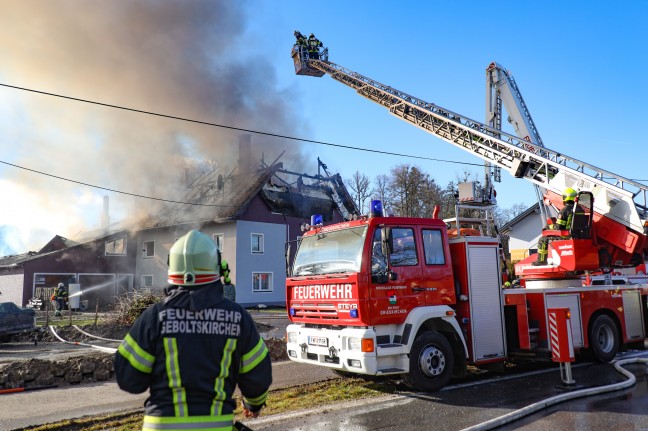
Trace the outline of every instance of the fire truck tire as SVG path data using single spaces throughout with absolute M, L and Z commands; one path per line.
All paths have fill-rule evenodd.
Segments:
M 422 333 L 413 343 L 412 349 L 410 353 L 410 366 L 409 373 L 405 375 L 403 379 L 406 384 L 414 389 L 426 392 L 434 392 L 439 390 L 448 383 L 452 375 L 454 364 L 453 350 L 448 340 L 440 333 L 431 331 Z
M 592 355 L 595 360 L 602 363 L 608 363 L 616 356 L 619 346 L 619 339 L 617 326 L 613 319 L 606 315 L 599 315 L 592 324 L 589 336 L 590 346 Z

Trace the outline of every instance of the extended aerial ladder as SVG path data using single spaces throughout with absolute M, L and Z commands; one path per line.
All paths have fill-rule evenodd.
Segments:
M 516 135 L 540 147 L 544 147 L 542 140 L 519 89 L 512 75 L 498 63 L 492 61 L 486 69 L 486 125 L 502 131 L 502 104 L 506 109 L 508 116 L 507 120 L 513 128 Z M 547 219 L 547 214 L 543 200 L 543 192 L 538 185 L 533 185 L 539 205 L 540 215 L 543 222 Z M 490 177 L 490 163 L 486 162 L 487 178 Z
M 425 131 L 494 165 L 507 170 L 516 178 L 523 178 L 545 190 L 545 199 L 558 208 L 562 207 L 562 191 L 569 186 L 594 195 L 593 240 L 599 251 L 599 265 L 603 268 L 636 265 L 643 262 L 644 252 L 647 246 L 648 206 L 648 186 L 597 167 L 543 146 L 541 141 L 534 142 L 504 132 L 398 90 L 328 61 L 328 52 L 318 60 L 308 58 L 308 51 L 296 45 L 291 51 L 297 75 L 318 76 L 329 75 L 334 79 L 352 88 L 360 95 L 388 109 L 391 114 Z M 533 126 L 529 133 L 537 132 Z

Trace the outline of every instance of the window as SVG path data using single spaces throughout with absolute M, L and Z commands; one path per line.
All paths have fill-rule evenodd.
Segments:
M 372 275 L 376 275 L 385 274 L 387 269 L 387 262 L 385 254 L 383 252 L 381 238 L 381 229 L 376 229 L 374 233 L 372 244 Z
M 213 237 L 213 239 L 219 251 L 223 252 L 224 242 L 223 244 L 224 239 L 224 235 L 222 234 L 214 234 Z
M 360 271 L 363 248 L 367 230 L 367 225 L 358 227 L 329 232 L 324 235 L 312 235 L 303 238 L 298 248 L 293 267 L 293 275 L 308 275 L 339 274 L 345 272 L 356 272 Z
M 155 256 L 155 242 L 153 241 L 145 241 L 143 242 L 143 246 L 142 253 L 143 251 L 142 257 L 145 258 L 151 258 Z
M 418 260 L 413 229 L 409 228 L 392 228 L 393 244 L 393 249 L 390 255 L 390 264 L 394 266 L 412 266 L 418 264 Z
M 126 237 L 121 238 L 115 239 L 111 241 L 106 241 L 105 246 L 105 255 L 126 255 Z
M 252 235 L 251 233 L 251 249 L 252 253 L 264 253 L 263 234 L 257 234 L 253 233 Z
M 252 287 L 253 292 L 273 292 L 272 283 L 272 273 L 263 273 L 259 272 L 257 273 L 252 273 L 253 282 Z
M 153 285 L 153 276 L 151 275 L 142 275 L 141 278 L 141 286 L 139 287 L 152 287 Z
M 437 230 L 423 230 L 422 234 L 423 236 L 423 240 L 425 259 L 426 265 L 441 265 L 445 264 L 444 249 L 442 240 L 441 231 Z

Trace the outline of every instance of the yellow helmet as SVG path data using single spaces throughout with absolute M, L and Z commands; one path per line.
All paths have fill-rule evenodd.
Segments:
M 189 286 L 202 285 L 214 282 L 220 278 L 220 255 L 217 247 L 213 240 L 208 236 L 196 230 L 192 230 L 176 241 L 170 250 L 169 257 L 168 282 L 174 285 L 184 285 Z
M 563 198 L 563 203 L 572 202 L 574 202 L 577 195 L 577 191 L 570 187 L 564 190 L 562 198 Z

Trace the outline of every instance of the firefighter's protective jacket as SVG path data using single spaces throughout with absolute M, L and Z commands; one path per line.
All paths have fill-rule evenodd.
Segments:
M 54 292 L 55 299 L 67 299 L 68 296 L 66 287 L 62 286 L 63 287 L 59 287 L 57 286 Z
M 254 412 L 260 410 L 265 403 L 268 389 L 272 381 L 270 356 L 250 314 L 241 305 L 224 300 L 217 282 L 203 286 L 179 287 L 171 290 L 171 295 L 143 312 L 119 347 L 115 357 L 115 375 L 120 388 L 131 393 L 141 393 L 149 388 L 151 394 L 145 403 L 144 430 L 204 430 L 231 430 L 235 405 L 232 395 L 238 382 L 246 407 Z
M 574 209 L 574 202 L 567 202 L 557 216 L 555 222 L 550 227 L 550 229 L 559 230 L 567 230 L 571 229 L 572 225 Z

